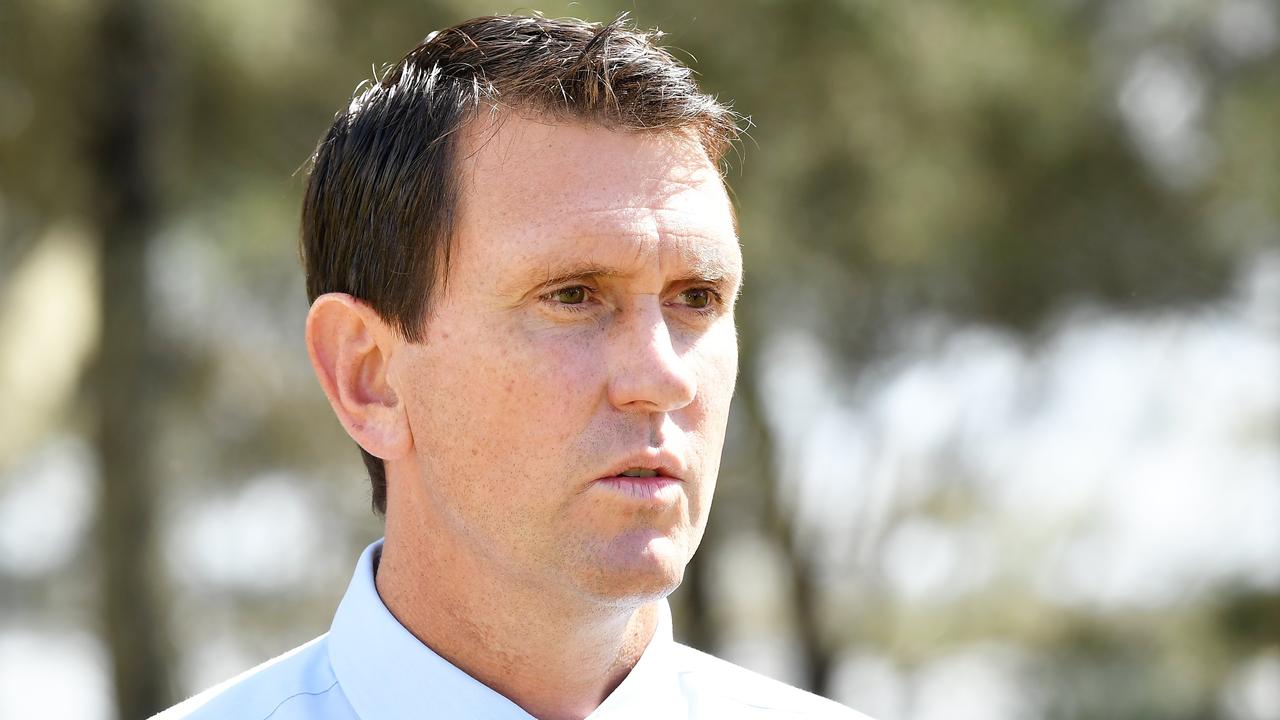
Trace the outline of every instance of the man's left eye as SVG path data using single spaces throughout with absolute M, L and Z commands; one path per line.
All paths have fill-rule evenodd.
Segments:
M 704 309 L 708 307 L 712 304 L 713 299 L 711 290 L 703 288 L 686 290 L 682 294 L 688 307 L 695 309 Z
M 557 290 L 550 293 L 549 297 L 559 303 L 567 305 L 578 305 L 583 303 L 587 298 L 587 289 L 582 286 L 574 286 Z

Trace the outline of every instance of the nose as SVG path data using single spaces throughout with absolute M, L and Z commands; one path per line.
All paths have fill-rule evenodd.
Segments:
M 695 376 L 686 359 L 678 353 L 673 343 L 670 329 L 657 302 L 651 307 L 633 310 L 625 321 L 618 323 L 611 339 L 611 356 L 608 392 L 610 402 L 618 409 L 649 412 L 671 412 L 689 405 L 696 395 L 697 385 Z

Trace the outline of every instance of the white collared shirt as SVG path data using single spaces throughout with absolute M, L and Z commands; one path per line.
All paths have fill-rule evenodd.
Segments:
M 381 539 L 364 550 L 328 633 L 156 715 L 151 720 L 425 720 L 463 718 L 470 720 L 535 720 L 518 705 L 471 677 L 424 645 L 395 619 L 377 595 L 374 578 L 382 546 Z M 773 718 L 863 720 L 868 718 L 837 704 L 674 642 L 669 607 L 663 601 L 657 630 L 635 667 L 587 720 L 685 720 Z

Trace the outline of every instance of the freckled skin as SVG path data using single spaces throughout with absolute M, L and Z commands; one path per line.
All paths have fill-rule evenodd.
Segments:
M 390 504 L 412 497 L 434 541 L 471 556 L 466 564 L 519 586 L 605 605 L 638 607 L 675 589 L 702 536 L 715 484 L 736 372 L 738 354 L 731 306 L 741 274 L 741 258 L 727 197 L 715 169 L 694 141 L 680 135 L 627 133 L 586 126 L 542 123 L 511 116 L 497 128 L 476 127 L 467 134 L 462 199 L 446 292 L 435 302 L 423 342 L 399 347 L 388 370 L 413 431 L 411 461 L 390 466 Z M 648 504 L 625 500 L 591 482 L 616 462 L 648 447 L 675 452 L 688 466 L 677 502 Z M 592 281 L 588 310 L 581 313 L 535 292 L 538 270 L 564 257 L 619 268 L 618 275 Z M 678 280 L 705 262 L 727 268 L 722 307 L 709 316 L 696 313 Z

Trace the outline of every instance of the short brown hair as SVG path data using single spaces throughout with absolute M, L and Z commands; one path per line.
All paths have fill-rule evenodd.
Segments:
M 367 87 L 358 88 L 347 109 L 339 113 L 313 155 L 302 211 L 301 248 L 309 300 L 330 292 L 343 292 L 363 300 L 408 340 L 419 341 L 437 282 L 446 279 L 458 190 L 455 168 L 459 131 L 482 108 L 531 112 L 556 120 L 588 122 L 625 131 L 693 131 L 711 160 L 719 163 L 738 135 L 737 117 L 727 106 L 699 90 L 689 69 L 656 43 L 661 33 L 635 30 L 623 16 L 606 25 L 537 16 L 494 16 L 473 19 L 432 34 Z M 386 482 L 383 461 L 361 449 L 371 479 L 373 511 L 385 514 Z

